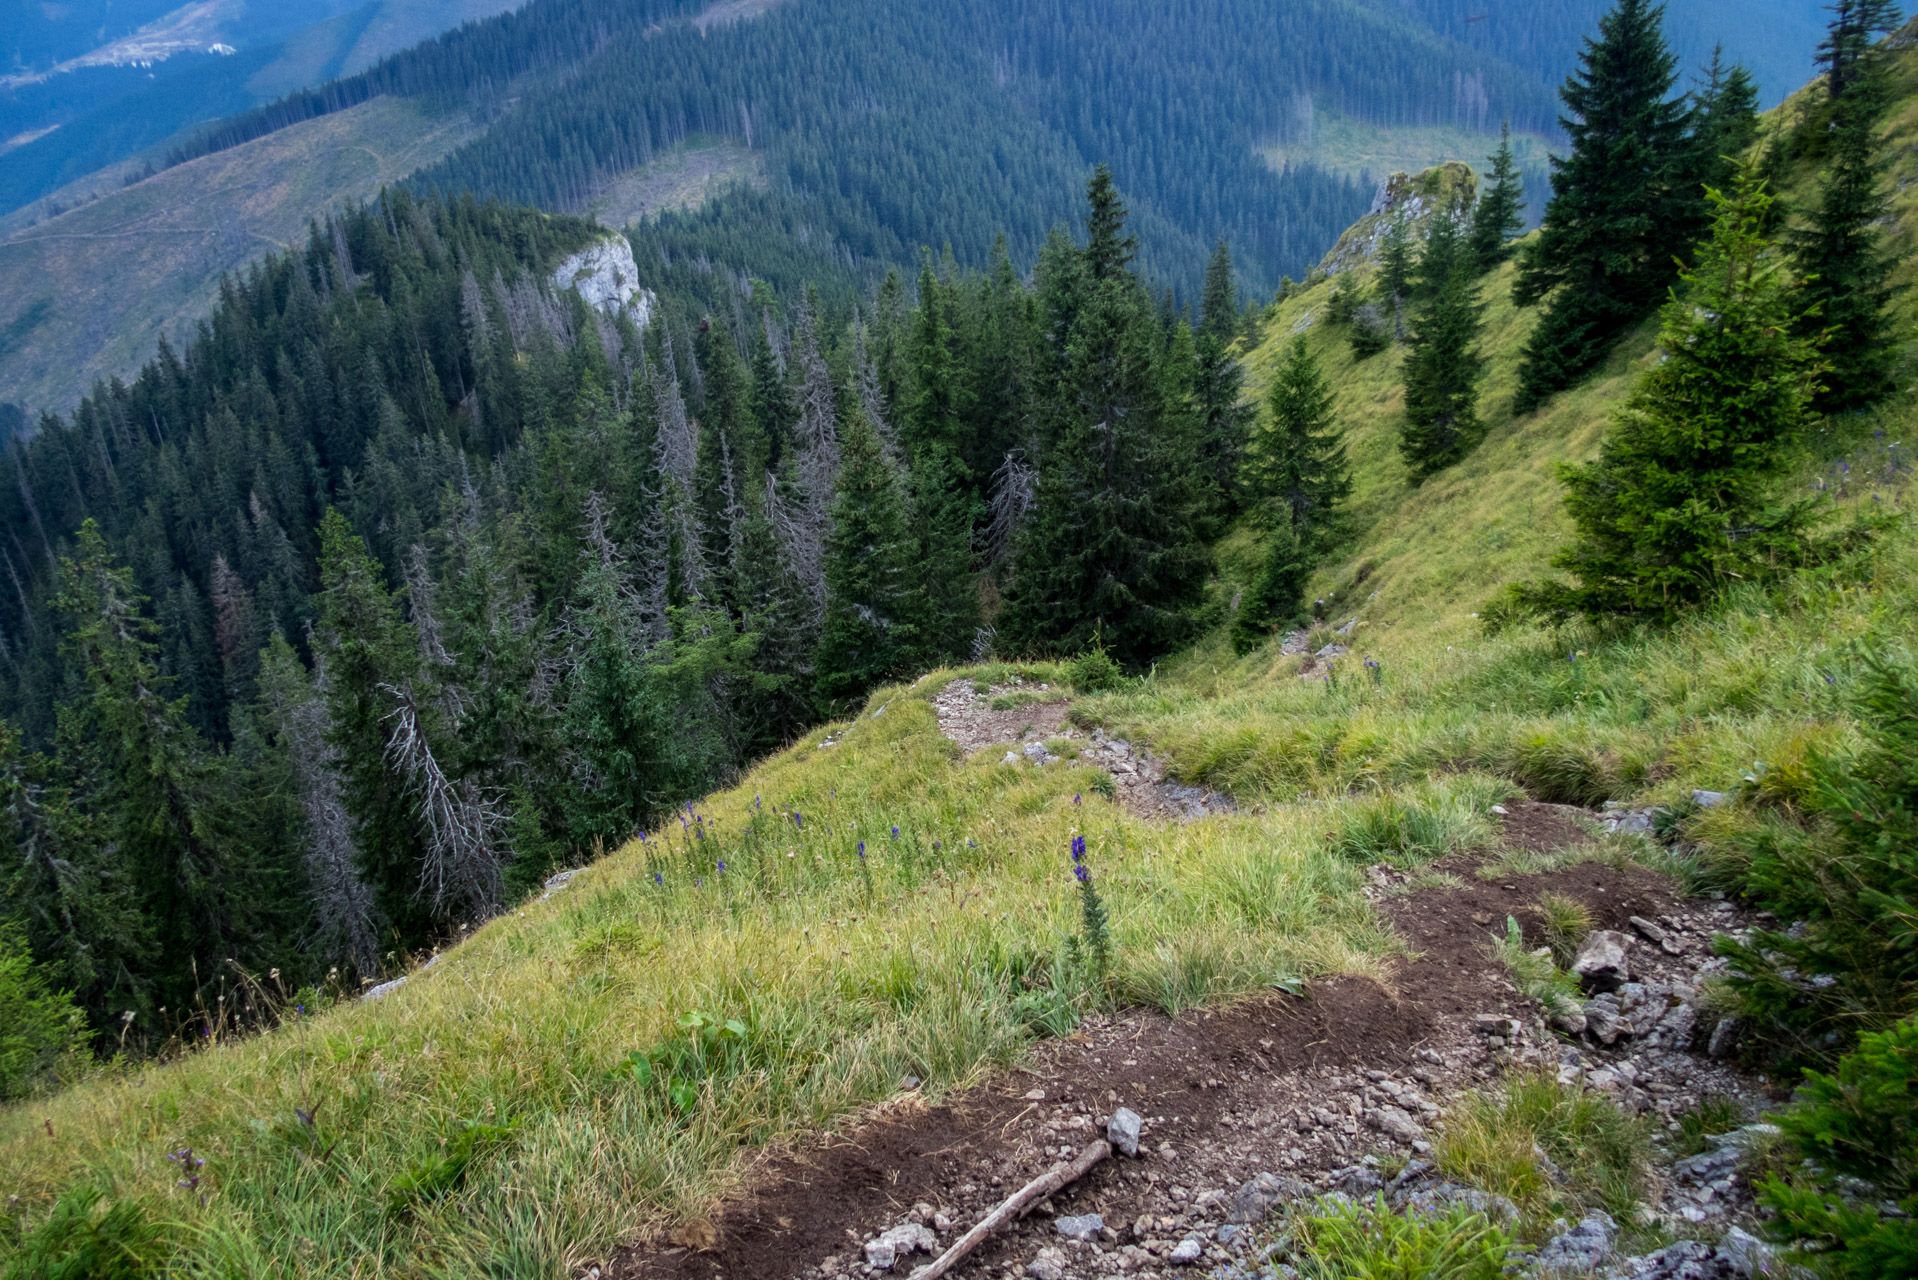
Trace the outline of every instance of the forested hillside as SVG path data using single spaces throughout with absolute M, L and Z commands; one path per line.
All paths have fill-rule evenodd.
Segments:
M 509 207 L 392 198 L 315 229 L 306 247 L 233 281 L 201 335 L 5 455 L 9 770 L 30 848 L 12 886 L 30 935 L 101 1022 L 127 1008 L 162 1035 L 227 959 L 311 981 L 334 969 L 375 976 L 398 956 L 485 918 L 550 869 L 613 842 L 888 678 L 991 648 L 981 575 L 997 579 L 999 641 L 1036 653 L 1105 645 L 1118 663 L 1143 665 L 1196 632 L 1210 537 L 1229 516 L 1243 419 L 1225 346 L 1240 323 L 1222 250 L 1203 330 L 1158 307 L 1130 267 L 1133 241 L 1111 180 L 1098 179 L 1083 250 L 1055 236 L 1027 283 L 1003 250 L 989 273 L 923 264 L 915 291 L 893 274 L 864 313 L 831 321 L 806 299 L 712 316 L 671 308 L 642 335 L 543 282 L 558 256 L 591 240 L 590 225 Z

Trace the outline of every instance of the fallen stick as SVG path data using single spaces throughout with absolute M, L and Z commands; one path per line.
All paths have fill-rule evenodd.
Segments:
M 1014 1193 L 931 1263 L 911 1273 L 910 1280 L 936 1280 L 950 1271 L 993 1232 L 1066 1185 L 1079 1179 L 1095 1165 L 1110 1156 L 1112 1148 L 1106 1140 L 1100 1140 L 1088 1145 L 1070 1161 L 1058 1164 Z

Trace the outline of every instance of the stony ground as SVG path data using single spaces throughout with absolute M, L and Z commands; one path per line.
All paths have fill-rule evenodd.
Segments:
M 1040 768 L 1062 755 L 1104 768 L 1113 778 L 1119 801 L 1130 811 L 1144 817 L 1188 820 L 1210 813 L 1230 812 L 1235 807 L 1229 797 L 1206 788 L 1187 785 L 1165 778 L 1164 763 L 1145 748 L 1095 730 L 1086 734 L 1067 722 L 1068 699 L 1063 688 L 1017 680 L 979 690 L 971 681 L 955 680 L 933 700 L 942 732 L 969 754 L 986 751 L 1009 761 Z
M 1538 875 L 1497 875 L 1494 849 L 1425 868 L 1414 892 L 1404 874 L 1376 866 L 1368 891 L 1409 947 L 1389 986 L 1350 977 L 1174 1019 L 1141 1010 L 1089 1019 L 1071 1036 L 1042 1046 L 1025 1068 L 930 1105 L 909 1087 L 857 1126 L 759 1159 L 746 1180 L 752 1191 L 671 1249 L 635 1248 L 594 1269 L 603 1277 L 724 1277 L 803 1280 L 874 1274 L 909 1276 L 1022 1185 L 1101 1137 L 1121 1107 L 1144 1118 L 1138 1155 L 1110 1159 L 977 1249 L 953 1274 L 977 1278 L 1284 1276 L 1257 1225 L 1282 1202 L 1331 1191 L 1425 1206 L 1478 1195 L 1438 1180 L 1428 1162 L 1433 1131 L 1458 1097 L 1516 1070 L 1541 1071 L 1604 1093 L 1668 1131 L 1705 1098 L 1728 1100 L 1749 1117 L 1775 1098 L 1727 1063 L 1734 1028 L 1719 1029 L 1695 1002 L 1701 982 L 1724 963 L 1709 954 L 1710 936 L 1750 925 L 1729 903 L 1684 899 L 1660 876 L 1616 858 L 1580 862 Z M 1662 1170 L 1643 1227 L 1697 1240 L 1641 1259 L 1618 1256 L 1610 1219 L 1572 1224 L 1530 1264 L 1538 1274 L 1705 1280 L 1751 1274 L 1750 1202 L 1735 1170 L 1744 1133 Z M 969 751 L 1004 748 L 1032 768 L 1069 749 L 1107 765 L 1129 805 L 1171 818 L 1199 811 L 1168 800 L 1162 770 L 1145 752 L 1118 741 L 1071 734 L 1064 702 L 1042 687 L 979 692 L 956 682 L 938 700 L 941 725 Z M 1492 936 L 1513 916 L 1538 945 L 1536 901 L 1551 892 L 1583 902 L 1599 928 L 1590 965 L 1602 990 L 1554 1029 L 1491 955 Z M 1592 843 L 1599 817 L 1553 805 L 1517 804 L 1501 817 L 1503 847 L 1546 853 Z M 888 1268 L 879 1239 L 889 1233 L 902 1255 Z

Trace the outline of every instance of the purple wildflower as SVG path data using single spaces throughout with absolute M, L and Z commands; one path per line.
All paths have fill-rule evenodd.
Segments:
M 1089 884 L 1091 880 L 1090 872 L 1087 867 L 1082 864 L 1077 864 L 1074 868 L 1074 874 L 1078 881 L 1082 883 Z
M 726 866 L 725 861 L 721 860 L 717 862 L 717 873 L 723 875 L 726 870 Z
M 1082 861 L 1086 852 L 1086 842 L 1083 835 L 1075 835 L 1071 842 L 1071 858 L 1076 863 Z
M 891 836 L 895 839 L 899 836 L 900 828 L 896 825 L 891 826 Z
M 862 840 L 857 843 L 857 855 L 863 860 L 866 855 L 866 851 L 865 842 Z

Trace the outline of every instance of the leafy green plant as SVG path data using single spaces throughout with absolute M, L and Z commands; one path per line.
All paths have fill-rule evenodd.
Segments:
M 1512 1243 L 1506 1232 L 1483 1215 L 1460 1206 L 1441 1216 L 1400 1216 L 1390 1211 L 1381 1197 L 1369 1204 L 1322 1201 L 1294 1220 L 1291 1254 L 1303 1276 L 1323 1280 L 1501 1280 Z
M 419 1202 L 432 1200 L 459 1189 L 475 1161 L 510 1140 L 518 1130 L 516 1121 L 500 1125 L 476 1122 L 466 1122 L 443 1142 L 443 1148 L 412 1165 L 388 1187 L 388 1209 L 393 1215 L 408 1212 Z
M 1506 968 L 1521 992 L 1538 1002 L 1553 1016 L 1568 1015 L 1578 1011 L 1580 991 L 1577 982 L 1555 962 L 1551 954 L 1543 954 L 1527 949 L 1517 919 L 1508 915 L 1505 934 L 1492 937 L 1494 954 Z
M 1083 835 L 1075 835 L 1070 843 L 1073 873 L 1078 888 L 1082 931 L 1068 940 L 1068 957 L 1088 968 L 1096 989 L 1102 993 L 1108 988 L 1113 948 L 1108 914 L 1085 859 L 1087 845 Z
M 1888 1030 L 1862 1036 L 1855 1051 L 1841 1059 L 1832 1075 L 1808 1070 L 1795 1104 L 1775 1117 L 1786 1138 L 1807 1160 L 1790 1180 L 1773 1175 L 1760 1184 L 1758 1199 L 1777 1214 L 1770 1227 L 1773 1238 L 1796 1246 L 1797 1259 L 1819 1274 L 1851 1280 L 1918 1276 L 1918 1093 L 1918 1020 L 1908 1019 Z M 1899 1217 L 1885 1214 L 1885 1201 L 1897 1204 Z
M 98 1188 L 83 1185 L 70 1190 L 57 1201 L 48 1220 L 25 1234 L 1 1276 L 5 1280 L 133 1280 L 160 1275 L 170 1249 L 167 1230 L 140 1199 L 120 1199 L 110 1203 Z
M 66 993 L 52 990 L 29 954 L 25 940 L 16 927 L 0 925 L 0 1102 L 21 1097 L 54 1078 L 64 1066 L 78 1061 L 90 1038 L 83 1016 Z
M 629 1053 L 614 1070 L 615 1078 L 632 1080 L 643 1088 L 656 1091 L 675 1114 L 683 1117 L 697 1107 L 705 1080 L 733 1077 L 748 1067 L 750 1037 L 746 1024 L 738 1019 L 726 1019 L 694 1009 L 681 1014 L 676 1022 L 682 1033 L 648 1050 Z

